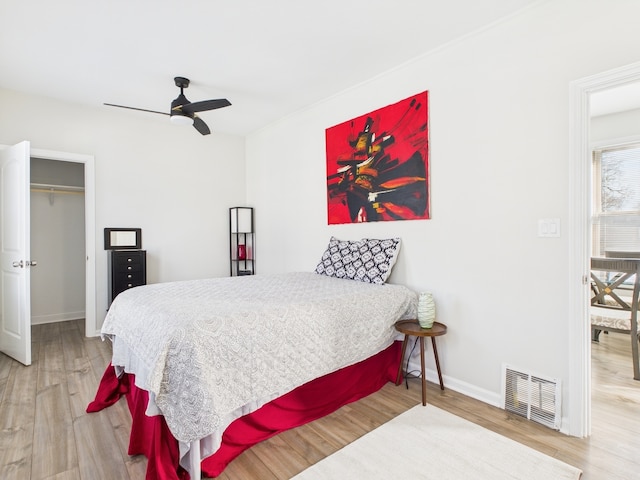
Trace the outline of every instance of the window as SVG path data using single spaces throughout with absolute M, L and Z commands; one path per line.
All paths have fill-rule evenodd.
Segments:
M 606 147 L 593 152 L 593 205 L 592 213 L 593 238 L 592 247 L 594 256 L 617 256 L 615 252 L 635 252 L 640 256 L 640 142 L 630 145 Z

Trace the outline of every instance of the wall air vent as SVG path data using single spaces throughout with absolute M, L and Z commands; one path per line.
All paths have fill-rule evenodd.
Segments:
M 556 430 L 560 430 L 561 410 L 561 389 L 560 380 L 546 378 L 515 369 L 507 365 L 503 365 L 503 408 L 507 411 L 511 412 Z

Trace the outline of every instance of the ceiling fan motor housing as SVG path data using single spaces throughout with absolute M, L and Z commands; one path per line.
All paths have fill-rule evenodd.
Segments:
M 194 115 L 183 112 L 181 108 L 182 106 L 190 103 L 182 92 L 178 97 L 171 102 L 171 109 L 170 113 L 171 117 L 171 122 L 179 124 L 192 124 Z
M 180 88 L 180 95 L 171 102 L 171 109 L 170 114 L 172 123 L 185 125 L 189 125 L 193 123 L 193 114 L 189 114 L 182 111 L 182 106 L 190 103 L 183 93 L 183 89 L 188 87 L 190 82 L 186 77 L 174 77 L 175 85 Z

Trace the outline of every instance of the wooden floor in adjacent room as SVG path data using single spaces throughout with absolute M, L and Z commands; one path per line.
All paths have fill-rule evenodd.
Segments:
M 0 353 L 0 478 L 4 480 L 77 480 L 145 479 L 146 460 L 142 457 L 130 457 L 126 454 L 130 417 L 124 400 L 99 413 L 85 414 L 85 408 L 93 398 L 99 380 L 110 358 L 110 345 L 97 338 L 84 338 L 84 321 L 73 321 L 33 327 L 33 365 L 27 368 Z M 640 382 L 632 380 L 629 337 L 621 334 L 601 335 L 601 343 L 593 345 L 593 434 L 588 440 L 569 437 L 522 418 L 449 390 L 441 392 L 436 384 L 428 384 L 428 401 L 432 404 L 580 468 L 584 471 L 583 480 L 627 480 L 640 477 Z M 219 478 L 224 480 L 253 479 L 287 479 L 399 414 L 421 402 L 419 379 L 410 380 L 409 388 L 387 384 L 381 391 L 341 409 L 327 417 L 284 433 L 253 447 L 235 460 Z

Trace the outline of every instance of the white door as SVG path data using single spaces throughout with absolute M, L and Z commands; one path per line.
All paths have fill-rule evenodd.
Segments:
M 1 259 L 0 282 L 0 350 L 25 365 L 31 365 L 31 324 L 30 291 L 30 192 L 29 188 L 30 176 L 30 143 L 26 141 L 0 151 L 0 251 Z

